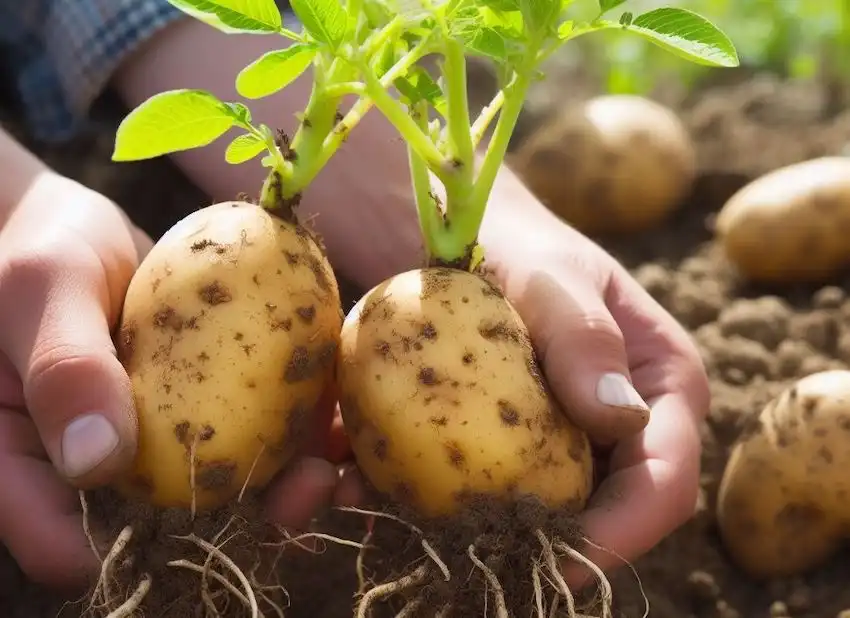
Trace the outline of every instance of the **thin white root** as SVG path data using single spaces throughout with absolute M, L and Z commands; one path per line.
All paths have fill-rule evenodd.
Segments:
M 400 593 L 418 585 L 424 580 L 428 572 L 426 565 L 421 565 L 414 571 L 408 575 L 391 582 L 377 586 L 364 594 L 358 605 L 357 614 L 357 618 L 368 618 L 370 608 L 379 601 L 393 594 Z
M 361 598 L 368 586 L 365 571 L 365 554 L 371 540 L 373 532 L 370 528 L 364 536 L 361 542 L 361 549 L 356 560 L 356 573 L 358 581 L 358 588 L 356 596 Z
M 108 614 L 106 618 L 132 618 L 133 614 L 138 610 L 145 597 L 148 593 L 150 589 L 152 581 L 149 575 L 145 574 L 135 590 L 129 598 L 122 604 Z
M 196 516 L 197 502 L 196 473 L 197 449 L 200 439 L 200 434 L 195 432 L 189 453 L 189 480 L 191 495 L 191 519 L 193 522 Z
M 589 545 L 597 550 L 602 551 L 617 558 L 626 566 L 627 566 L 634 576 L 637 582 L 641 594 L 644 601 L 645 611 L 641 618 L 646 618 L 649 616 L 650 606 L 649 600 L 646 594 L 640 577 L 632 563 L 627 560 L 617 552 L 601 546 L 595 543 L 586 537 L 582 537 L 582 540 Z
M 422 530 L 416 526 L 394 515 L 352 507 L 335 507 L 337 510 L 355 513 L 362 515 L 386 519 L 393 521 L 401 525 L 406 527 L 419 537 L 424 551 L 438 567 L 443 575 L 445 581 L 449 581 L 452 576 L 448 567 L 435 550 L 425 538 Z
M 534 591 L 535 604 L 538 618 L 546 618 L 546 614 L 544 609 L 543 594 L 540 572 L 540 567 L 535 563 L 532 570 L 532 579 Z
M 253 588 L 242 570 L 225 554 L 218 548 L 208 542 L 193 534 L 189 535 L 173 537 L 182 540 L 186 540 L 191 542 L 211 554 L 217 559 L 234 574 L 244 588 L 252 618 L 261 618 L 263 615 L 260 611 Z
M 571 618 L 577 618 L 575 608 L 575 600 L 573 595 L 560 572 L 556 557 L 553 550 L 552 544 L 542 531 L 538 529 L 536 536 L 543 549 L 544 558 L 549 574 L 554 580 L 554 584 L 556 588 L 564 598 L 567 604 L 567 615 Z
M 117 537 L 101 564 L 100 576 L 92 596 L 92 601 L 96 603 L 98 596 L 108 605 L 112 600 L 111 580 L 113 571 L 113 566 L 120 555 L 124 552 L 132 537 L 133 531 L 132 527 L 128 525 L 124 527 Z
M 612 614 L 612 608 L 613 594 L 610 582 L 600 568 L 594 563 L 582 554 L 565 543 L 559 542 L 554 545 L 555 549 L 583 565 L 593 572 L 597 580 L 602 593 L 602 618 L 611 618 Z
M 243 484 L 240 490 L 237 500 L 238 504 L 242 502 L 245 492 L 249 486 L 249 482 L 254 472 L 260 458 L 265 451 L 266 447 L 265 443 L 261 443 L 261 447 L 254 459 Z
M 88 504 L 83 489 L 78 491 L 82 514 L 82 522 L 84 533 L 89 542 L 89 546 L 99 562 L 102 562 L 102 557 L 97 547 L 90 529 L 90 525 Z
M 475 566 L 482 571 L 488 583 L 493 589 L 493 593 L 496 604 L 496 610 L 497 618 L 510 618 L 504 594 L 504 590 L 498 578 L 492 570 L 477 557 L 474 545 L 469 545 L 467 551 L 468 556 Z
M 177 568 L 182 568 L 194 571 L 204 576 L 208 576 L 214 579 L 228 591 L 239 599 L 245 606 L 250 608 L 250 602 L 247 597 L 226 578 L 221 574 L 215 571 L 207 569 L 203 566 L 184 559 L 168 561 L 167 566 Z

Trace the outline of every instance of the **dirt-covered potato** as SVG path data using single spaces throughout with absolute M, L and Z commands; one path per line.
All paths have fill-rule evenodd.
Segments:
M 593 234 L 627 233 L 645 230 L 657 225 L 679 206 L 690 190 L 695 176 L 695 153 L 689 135 L 674 113 L 658 103 L 633 95 L 607 95 L 592 99 L 579 106 L 571 106 L 542 123 L 511 157 L 510 165 L 534 194 L 551 210 L 579 230 Z
M 850 157 L 823 157 L 794 164 L 769 172 L 741 189 L 727 201 L 716 219 L 715 231 L 727 257 L 745 277 L 751 280 L 776 283 L 808 281 L 820 281 L 830 277 L 850 263 L 850 245 L 846 238 L 850 228 Z
M 850 370 L 828 370 L 804 377 L 769 403 L 751 425 L 745 429 L 731 452 L 719 490 L 717 513 L 722 539 L 734 561 L 747 573 L 758 579 L 798 574 L 816 566 L 830 556 L 850 530 L 850 447 Z
M 508 499 L 517 494 L 535 494 L 546 506 L 556 509 L 568 506 L 580 511 L 592 488 L 592 454 L 587 436 L 573 425 L 550 396 L 537 369 L 528 333 L 518 314 L 494 287 L 477 275 L 453 269 L 431 268 L 401 273 L 368 292 L 349 313 L 343 326 L 338 373 L 342 414 L 359 467 L 376 488 L 427 517 L 452 515 L 462 508 L 462 498 L 476 495 Z
M 319 396 L 331 384 L 342 319 L 338 287 L 331 268 L 308 231 L 279 219 L 250 203 L 232 202 L 214 205 L 188 215 L 165 234 L 143 261 L 127 291 L 118 341 L 118 353 L 131 379 L 139 422 L 139 451 L 130 477 L 120 488 L 155 505 L 204 509 L 219 506 L 239 493 L 247 479 L 249 487 L 263 486 L 285 464 L 307 428 Z

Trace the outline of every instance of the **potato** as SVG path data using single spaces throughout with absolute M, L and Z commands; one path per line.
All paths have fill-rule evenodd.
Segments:
M 657 226 L 676 209 L 690 191 L 696 172 L 695 152 L 689 136 L 673 112 L 655 102 L 633 95 L 608 95 L 595 98 L 578 107 L 569 107 L 542 124 L 517 150 L 510 160 L 510 165 L 527 186 L 550 210 L 581 231 L 592 234 L 632 233 Z
M 850 230 L 850 158 L 822 157 L 780 168 L 753 181 L 741 189 L 728 200 L 716 218 L 715 233 L 729 261 L 748 279 L 770 283 L 817 282 L 833 276 L 850 263 L 850 245 L 843 236 Z
M 401 273 L 369 291 L 348 314 L 342 329 L 338 375 L 341 411 L 358 465 L 376 489 L 409 506 L 426 518 L 455 514 L 467 495 L 485 495 L 508 498 L 515 494 L 535 494 L 547 507 L 583 507 L 592 487 L 592 463 L 589 439 L 569 421 L 548 393 L 535 362 L 529 335 L 518 314 L 498 291 L 478 275 L 448 268 L 431 268 Z
M 766 406 L 751 426 L 745 430 L 732 450 L 719 490 L 717 514 L 722 539 L 734 561 L 746 572 L 756 578 L 784 577 L 801 573 L 818 565 L 837 549 L 850 530 L 850 475 L 846 472 L 850 466 L 850 370 L 830 370 L 809 375 L 782 393 Z
M 306 229 L 282 221 L 261 208 L 248 203 L 230 202 L 213 205 L 188 215 L 165 234 L 142 262 L 127 291 L 118 340 L 119 355 L 130 376 L 139 422 L 139 447 L 132 473 L 119 485 L 124 492 L 163 507 L 191 507 L 194 496 L 197 510 L 219 507 L 238 494 L 244 485 L 262 487 L 285 465 L 310 424 L 312 411 L 322 392 L 333 385 L 333 368 L 343 318 L 336 279 L 326 259 Z

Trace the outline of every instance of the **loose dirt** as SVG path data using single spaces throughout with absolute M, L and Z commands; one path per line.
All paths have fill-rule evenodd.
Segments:
M 659 92 L 658 98 L 678 109 L 699 147 L 700 176 L 690 199 L 663 227 L 640 238 L 625 240 L 599 239 L 673 315 L 689 329 L 698 343 L 711 378 L 712 412 L 702 429 L 704 450 L 700 505 L 697 515 L 635 564 L 651 606 L 651 617 L 665 618 L 836 618 L 843 609 L 850 615 L 850 567 L 842 564 L 845 554 L 807 576 L 758 586 L 733 567 L 718 542 L 713 506 L 728 449 L 749 417 L 794 379 L 819 370 L 850 365 L 850 274 L 816 287 L 763 288 L 743 284 L 721 256 L 711 237 L 711 218 L 728 196 L 750 179 L 773 168 L 815 156 L 840 153 L 850 144 L 850 111 L 845 101 L 836 100 L 835 89 L 818 83 L 791 83 L 743 69 L 724 73 L 724 78 L 689 95 Z M 110 164 L 111 136 L 118 116 L 114 109 L 101 115 L 103 130 L 60 149 L 37 150 L 59 169 L 116 199 L 155 238 L 192 208 L 208 202 L 165 162 L 147 162 L 131 166 Z M 293 560 L 285 579 L 293 604 L 288 616 L 343 618 L 351 615 L 356 550 L 329 546 L 325 555 Z M 11 618 L 54 617 L 61 601 L 27 582 L 8 557 L 0 557 L 0 616 Z M 632 575 L 626 569 L 613 575 L 617 610 L 629 618 L 643 616 L 643 601 Z M 539 111 L 561 97 L 557 78 L 546 87 L 523 121 L 523 132 L 533 125 Z M 339 513 L 332 518 L 350 539 L 366 533 L 363 518 Z M 570 96 L 579 97 L 588 91 L 573 87 Z

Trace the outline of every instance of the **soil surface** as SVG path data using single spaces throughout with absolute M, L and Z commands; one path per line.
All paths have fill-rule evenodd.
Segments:
M 635 564 L 654 618 L 833 618 L 850 616 L 850 566 L 842 565 L 845 554 L 807 576 L 763 585 L 751 582 L 729 562 L 718 540 L 713 513 L 715 497 L 728 451 L 747 418 L 758 413 L 769 400 L 797 378 L 830 367 L 847 367 L 850 362 L 850 275 L 816 287 L 757 288 L 743 284 L 721 256 L 711 237 L 710 219 L 730 194 L 750 179 L 775 167 L 816 156 L 844 152 L 850 143 L 850 111 L 842 111 L 832 89 L 817 83 L 789 83 L 744 69 L 724 73 L 723 81 L 705 85 L 696 93 L 659 92 L 657 97 L 678 109 L 699 147 L 700 175 L 691 197 L 664 226 L 638 239 L 599 241 L 623 262 L 646 288 L 695 335 L 710 375 L 713 400 L 710 417 L 703 427 L 703 465 L 701 505 L 695 517 Z M 208 202 L 169 165 L 159 161 L 121 167 L 110 163 L 111 133 L 119 116 L 111 107 L 101 114 L 103 130 L 64 147 L 38 151 L 60 170 L 117 199 L 154 238 L 191 209 Z M 290 616 L 341 618 L 349 617 L 354 584 L 354 552 L 345 548 L 330 548 L 324 557 L 294 565 L 286 582 L 293 599 Z M 54 617 L 62 601 L 26 581 L 9 558 L 0 554 L 0 616 L 11 618 Z M 630 618 L 644 615 L 643 599 L 632 575 L 624 569 L 613 576 L 619 613 Z M 548 83 L 530 103 L 523 127 L 532 126 L 540 110 L 563 98 L 557 79 Z M 358 534 L 350 514 L 339 515 L 350 539 Z M 572 98 L 588 93 L 572 84 Z

